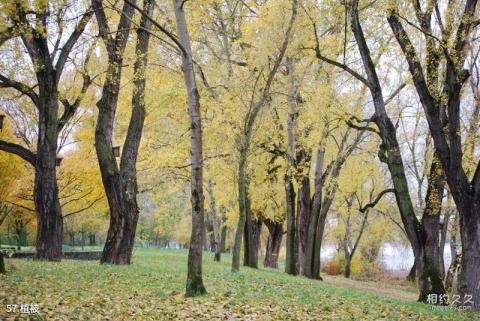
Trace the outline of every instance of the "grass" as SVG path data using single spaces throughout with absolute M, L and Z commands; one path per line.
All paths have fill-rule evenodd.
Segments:
M 204 280 L 208 295 L 189 300 L 183 297 L 185 283 L 187 251 L 181 250 L 136 249 L 132 266 L 121 266 L 101 265 L 97 262 L 65 260 L 59 263 L 7 259 L 8 274 L 0 277 L 0 320 L 97 320 L 353 320 L 450 320 L 461 321 L 480 320 L 479 315 L 471 312 L 448 311 L 433 311 L 430 306 L 412 301 L 390 298 L 384 295 L 357 289 L 343 285 L 337 285 L 287 275 L 276 270 L 242 268 L 241 272 L 232 274 L 230 270 L 230 256 L 222 256 L 222 263 L 214 263 L 210 253 L 204 255 Z M 39 304 L 40 314 L 31 315 L 6 313 L 7 304 Z

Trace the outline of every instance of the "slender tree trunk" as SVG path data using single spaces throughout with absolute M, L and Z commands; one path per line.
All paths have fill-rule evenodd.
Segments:
M 240 256 L 242 240 L 246 223 L 247 210 L 246 179 L 245 166 L 246 164 L 247 150 L 243 147 L 240 152 L 239 169 L 238 178 L 239 200 L 239 219 L 236 230 L 233 248 L 232 261 L 232 272 L 238 272 L 240 265 Z
M 351 233 L 350 226 L 351 204 L 349 201 L 348 206 L 348 215 L 347 219 L 345 223 L 345 232 L 343 242 L 343 246 L 345 261 L 345 267 L 344 274 L 345 278 L 350 278 L 351 274 L 351 261 L 352 257 L 350 247 Z
M 215 198 L 213 189 L 214 183 L 210 178 L 208 185 L 208 189 L 207 191 L 209 195 L 210 201 L 210 208 L 211 218 L 213 230 L 213 250 L 215 254 L 214 257 L 214 261 L 220 262 L 221 258 L 221 237 L 220 233 L 221 225 L 221 220 L 219 216 L 218 216 Z
M 182 65 L 184 77 L 188 95 L 188 107 L 190 122 L 191 145 L 190 149 L 191 159 L 191 193 L 192 215 L 192 230 L 188 260 L 188 268 L 186 290 L 186 296 L 194 296 L 207 293 L 203 284 L 202 271 L 202 250 L 204 223 L 204 206 L 203 183 L 203 160 L 202 131 L 200 107 L 200 98 L 196 83 L 189 34 L 184 13 L 184 0 L 173 0 L 178 35 L 180 42 L 183 47 L 182 56 Z
M 292 275 L 296 275 L 298 273 L 297 266 L 297 237 L 295 225 L 295 193 L 291 179 L 288 173 L 285 177 L 286 206 L 287 210 L 287 230 L 286 249 L 285 272 Z
M 263 224 L 263 219 L 259 218 L 253 221 L 253 246 L 254 248 L 252 260 L 255 264 L 255 267 L 258 267 L 258 255 L 261 245 L 261 241 L 260 237 Z
M 323 235 L 323 228 L 325 220 L 321 215 L 323 179 L 322 181 L 323 165 L 325 153 L 323 145 L 322 144 L 317 152 L 316 166 L 315 170 L 314 193 L 311 208 L 311 216 L 310 223 L 308 227 L 305 251 L 305 276 L 316 279 L 321 276 L 315 272 L 317 269 L 315 252 L 321 248 L 321 244 L 316 244 L 322 240 L 318 238 L 319 232 Z
M 287 229 L 286 250 L 285 272 L 292 275 L 297 275 L 299 272 L 299 237 L 298 230 L 298 212 L 296 216 L 295 203 L 296 195 L 292 179 L 294 177 L 296 166 L 296 153 L 297 149 L 296 138 L 296 132 L 297 106 L 296 102 L 297 92 L 297 85 L 294 65 L 292 57 L 286 57 L 286 65 L 288 69 L 289 76 L 288 83 L 288 104 L 289 112 L 287 122 L 287 137 L 288 141 L 287 150 L 287 168 L 284 180 L 285 180 Z
M 221 253 L 223 253 L 227 252 L 226 242 L 227 242 L 228 227 L 225 224 L 225 219 L 222 219 L 221 235 L 220 248 Z
M 265 257 L 264 262 L 264 267 L 278 268 L 278 257 L 282 241 L 283 235 L 283 224 L 278 222 L 274 222 L 268 219 L 264 221 L 269 232 L 269 236 L 267 241 Z
M 4 255 L 2 251 L 0 251 L 0 274 L 5 274 L 6 272 L 5 264 L 4 259 Z

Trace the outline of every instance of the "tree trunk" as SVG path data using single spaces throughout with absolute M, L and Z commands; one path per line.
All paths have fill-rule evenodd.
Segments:
M 428 176 L 428 187 L 425 202 L 426 206 L 421 221 L 421 231 L 420 248 L 414 253 L 422 253 L 423 257 L 417 258 L 417 275 L 419 278 L 419 289 L 420 293 L 419 298 L 420 301 L 427 302 L 429 294 L 441 295 L 445 294 L 440 264 L 440 219 L 445 181 L 440 164 L 435 156 L 431 165 L 430 172 Z
M 304 176 L 301 180 L 301 184 L 298 191 L 297 210 L 297 220 L 296 224 L 297 232 L 297 243 L 298 271 L 299 275 L 304 275 L 305 263 L 305 251 L 307 240 L 308 229 L 310 222 L 311 199 L 310 192 L 310 181 L 308 176 Z
M 136 59 L 134 65 L 135 78 L 132 99 L 132 112 L 121 157 L 120 166 L 118 167 L 113 151 L 112 137 L 123 66 L 123 56 L 126 44 L 128 40 L 131 22 L 134 12 L 134 8 L 128 4 L 124 3 L 115 38 L 111 37 L 102 2 L 98 0 L 94 0 L 93 3 L 100 33 L 106 45 L 108 56 L 108 67 L 101 97 L 97 104 L 99 111 L 95 132 L 95 145 L 103 183 L 110 210 L 110 223 L 100 263 L 123 264 L 130 264 L 132 255 L 139 212 L 138 204 L 136 199 L 138 190 L 136 175 L 136 165 L 138 153 L 145 117 L 145 79 L 149 39 L 151 22 L 146 16 L 142 16 L 137 33 L 136 52 Z M 153 11 L 153 2 L 149 0 L 143 2 L 145 15 L 151 16 Z
M 203 152 L 202 131 L 200 107 L 200 98 L 196 83 L 189 34 L 184 13 L 184 0 L 173 0 L 178 35 L 181 44 L 183 48 L 182 53 L 182 67 L 188 95 L 188 107 L 190 122 L 191 145 L 190 149 L 191 159 L 191 193 L 192 215 L 192 230 L 188 260 L 188 268 L 186 290 L 186 296 L 189 297 L 207 293 L 203 284 L 202 271 L 202 250 L 204 223 L 204 206 L 203 183 Z
M 91 246 L 95 246 L 96 244 L 95 237 L 95 233 L 90 233 L 89 241 L 89 245 Z
M 283 235 L 283 224 L 278 222 L 274 222 L 268 219 L 264 221 L 269 232 L 269 236 L 267 242 L 264 263 L 264 267 L 268 267 L 278 269 L 278 257 L 282 241 Z
M 248 193 L 248 188 L 245 193 L 246 197 L 246 219 L 244 231 L 244 266 L 246 266 L 254 268 L 258 268 L 258 257 L 256 247 L 255 238 L 256 238 L 255 234 L 255 230 L 256 220 L 252 216 L 250 201 Z
M 208 185 L 208 189 L 207 191 L 209 195 L 210 201 L 210 208 L 211 220 L 213 236 L 212 241 L 214 254 L 214 261 L 220 262 L 221 258 L 221 237 L 220 233 L 221 225 L 221 220 L 219 216 L 218 216 L 215 198 L 213 189 L 214 183 L 210 178 Z
M 343 242 L 343 246 L 345 261 L 345 267 L 344 274 L 345 278 L 349 278 L 351 275 L 351 261 L 352 257 L 350 249 L 351 232 L 350 227 L 350 221 L 351 209 L 352 203 L 349 201 L 347 202 L 348 206 L 348 215 L 347 219 L 345 223 L 345 232 Z
M 439 264 L 439 215 L 425 215 L 422 219 L 422 224 L 424 232 L 423 245 L 423 251 L 421 248 L 419 252 L 423 252 L 423 258 L 416 259 L 417 275 L 419 278 L 419 301 L 427 302 L 428 295 L 432 294 L 439 295 L 445 294 L 445 291 L 438 264 Z
M 315 254 L 318 249 L 319 252 L 322 244 L 316 244 L 322 240 L 318 238 L 319 233 L 323 235 L 323 226 L 324 226 L 326 217 L 322 219 L 321 213 L 323 180 L 322 180 L 324 156 L 325 156 L 324 146 L 322 144 L 317 152 L 317 156 L 315 169 L 314 193 L 311 208 L 311 218 L 307 233 L 307 239 L 305 249 L 305 276 L 316 279 L 320 277 L 319 273 L 317 274 L 316 270 L 319 269 L 319 262 L 317 268 L 316 258 Z
M 460 214 L 460 221 L 462 249 L 461 254 L 462 259 L 461 264 L 460 274 L 458 282 L 458 286 L 459 292 L 462 297 L 462 305 L 471 307 L 476 310 L 480 309 L 480 275 L 479 271 L 480 263 L 480 214 L 480 201 L 470 203 L 468 207 L 461 210 L 465 212 Z
M 223 221 L 223 224 L 221 228 L 221 236 L 220 249 L 221 253 L 223 253 L 227 252 L 227 248 L 226 245 L 228 228 L 225 224 L 225 220 L 221 220 Z
M 58 114 L 58 101 L 56 83 L 55 79 L 50 79 L 55 76 L 46 72 L 39 72 L 39 80 L 44 79 L 39 84 L 40 99 L 46 103 L 39 113 L 39 125 L 38 132 L 37 153 L 35 167 L 35 177 L 34 194 L 35 206 L 37 214 L 37 234 L 35 259 L 60 260 L 62 255 L 63 225 L 63 220 L 58 195 L 58 190 L 56 174 L 56 163 L 58 132 L 57 122 Z
M 345 256 L 345 264 L 344 277 L 346 278 L 350 278 L 351 274 L 351 258 L 350 256 L 346 251 Z
M 2 251 L 0 251 L 0 274 L 5 274 L 6 272 L 5 264 L 4 259 L 4 255 Z
M 247 209 L 246 180 L 246 175 L 245 171 L 247 152 L 245 148 L 242 148 L 240 152 L 239 168 L 238 177 L 239 201 L 239 218 L 235 235 L 232 257 L 232 272 L 238 272 L 240 265 L 240 255 L 242 242 L 242 238 L 246 224 Z
M 69 232 L 70 240 L 70 245 L 71 247 L 75 247 L 75 233 L 73 232 Z
M 286 249 L 285 272 L 292 275 L 296 275 L 298 273 L 297 266 L 297 237 L 295 225 L 295 193 L 293 185 L 290 176 L 286 175 L 285 176 L 286 205 L 287 209 L 287 230 Z

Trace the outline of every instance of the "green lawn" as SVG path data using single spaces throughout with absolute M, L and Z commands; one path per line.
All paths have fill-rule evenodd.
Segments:
M 214 263 L 210 252 L 204 256 L 204 279 L 208 294 L 200 298 L 184 299 L 183 294 L 185 282 L 187 251 L 180 250 L 137 249 L 132 266 L 119 266 L 101 265 L 97 262 L 65 260 L 59 263 L 7 259 L 8 274 L 0 277 L 0 320 L 27 320 L 29 316 L 33 320 L 223 320 L 432 320 L 480 320 L 479 314 L 453 311 L 433 311 L 429 306 L 411 301 L 404 301 L 342 286 L 337 286 L 300 277 L 292 277 L 275 270 L 242 268 L 241 273 L 231 274 L 230 269 L 230 256 L 223 256 L 223 263 Z M 6 314 L 7 304 L 38 304 L 41 315 Z

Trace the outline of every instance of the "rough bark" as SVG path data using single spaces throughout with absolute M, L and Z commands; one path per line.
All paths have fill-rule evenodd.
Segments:
M 283 224 L 278 222 L 271 221 L 269 218 L 264 221 L 269 232 L 269 236 L 267 242 L 264 263 L 264 267 L 268 267 L 278 269 L 278 257 L 283 237 Z
M 123 7 L 115 38 L 112 38 L 104 11 L 102 1 L 94 0 L 93 3 L 101 37 L 104 41 L 108 56 L 108 66 L 101 97 L 97 104 L 99 111 L 95 132 L 95 145 L 103 183 L 110 210 L 110 223 L 100 263 L 123 264 L 130 264 L 132 255 L 139 210 L 136 197 L 138 192 L 136 173 L 136 165 L 138 153 L 145 117 L 145 95 L 147 56 L 150 35 L 149 31 L 151 24 L 149 18 L 153 11 L 153 2 L 149 0 L 144 0 L 144 10 L 137 33 L 136 51 L 136 57 L 134 65 L 134 86 L 132 98 L 132 112 L 119 166 L 117 164 L 113 151 L 112 136 L 121 79 L 123 60 L 123 54 L 128 40 L 131 21 L 134 14 L 134 8 L 126 2 Z
M 202 131 L 200 107 L 200 99 L 196 83 L 190 40 L 183 8 L 184 8 L 184 0 L 173 0 L 177 29 L 179 40 L 183 48 L 182 55 L 182 67 L 188 95 L 188 107 L 190 122 L 191 145 L 190 149 L 191 159 L 191 193 L 192 215 L 192 230 L 188 260 L 188 267 L 186 291 L 186 296 L 194 296 L 207 293 L 203 284 L 202 271 L 202 250 L 204 223 L 203 170 L 203 160 Z
M 297 231 L 297 246 L 298 268 L 298 272 L 300 275 L 304 275 L 305 265 L 305 251 L 307 240 L 308 229 L 310 222 L 311 199 L 310 188 L 310 182 L 309 177 L 306 176 L 301 179 L 301 184 L 298 190 L 297 205 L 296 229 Z
M 419 252 L 423 252 L 423 258 L 417 258 L 417 274 L 419 278 L 419 286 L 420 296 L 419 300 L 426 302 L 429 294 L 437 294 L 435 295 L 445 294 L 445 289 L 443 284 L 442 269 L 440 266 L 440 218 L 445 181 L 441 167 L 436 157 L 434 157 L 428 177 L 428 187 L 425 202 L 426 206 L 422 218 L 421 223 L 422 231 L 420 240 L 422 248 Z
M 292 275 L 296 275 L 298 273 L 297 266 L 297 237 L 295 225 L 295 193 L 294 189 L 293 184 L 289 175 L 285 175 L 285 186 L 287 215 L 287 230 L 286 249 L 285 272 Z

